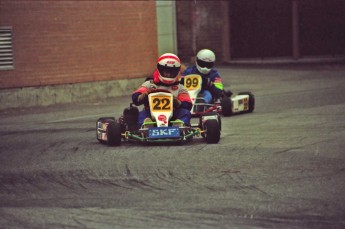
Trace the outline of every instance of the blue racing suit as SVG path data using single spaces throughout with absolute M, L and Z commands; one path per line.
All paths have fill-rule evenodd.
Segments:
M 203 94 L 204 100 L 205 98 L 205 103 L 212 103 L 212 99 L 213 100 L 219 99 L 222 96 L 223 92 L 223 86 L 221 77 L 219 73 L 216 69 L 212 68 L 210 72 L 208 74 L 204 74 L 200 73 L 195 65 L 189 67 L 182 72 L 182 77 L 179 83 L 183 84 L 183 77 L 190 74 L 197 74 L 201 76 L 202 78 L 202 89 L 200 93 Z

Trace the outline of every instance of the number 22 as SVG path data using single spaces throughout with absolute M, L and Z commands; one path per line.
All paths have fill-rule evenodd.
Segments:
M 153 101 L 154 106 L 153 107 L 154 110 L 170 110 L 170 100 L 166 98 L 161 99 L 157 98 L 154 98 Z

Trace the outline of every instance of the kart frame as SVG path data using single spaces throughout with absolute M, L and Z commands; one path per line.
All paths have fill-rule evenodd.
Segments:
M 124 109 L 123 115 L 117 119 L 114 117 L 102 117 L 97 120 L 96 125 L 96 135 L 99 142 L 107 144 L 111 146 L 120 146 L 122 141 L 128 142 L 137 141 L 135 142 L 148 143 L 183 142 L 191 141 L 190 140 L 195 137 L 202 137 L 207 143 L 212 144 L 218 143 L 220 139 L 221 125 L 220 115 L 216 112 L 210 112 L 199 116 L 198 123 L 195 123 L 188 126 L 175 126 L 174 124 L 179 121 L 170 120 L 172 114 L 168 113 L 163 115 L 160 110 L 157 115 L 153 114 L 152 116 L 154 120 L 142 126 L 138 126 L 138 120 L 139 108 L 130 102 L 130 106 Z M 164 135 L 168 132 L 165 131 L 174 131 L 175 135 L 171 137 L 169 135 L 157 138 L 150 136 L 149 132 L 156 130 Z M 154 92 L 149 95 L 149 99 L 154 96 L 155 100 L 151 101 L 156 101 L 159 96 L 163 96 L 165 100 L 163 101 L 167 101 L 167 93 L 161 92 Z M 165 124 L 159 123 L 162 121 L 156 117 L 161 117 L 164 116 L 166 120 Z M 160 107 L 156 105 L 150 105 L 151 112 L 154 107 Z M 172 104 L 172 94 L 170 99 L 171 101 L 167 104 Z M 146 125 L 150 125 L 152 127 L 146 127 Z

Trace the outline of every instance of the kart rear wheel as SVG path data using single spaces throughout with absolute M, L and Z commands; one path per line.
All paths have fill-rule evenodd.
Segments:
M 205 132 L 204 135 L 205 139 L 208 144 L 215 144 L 219 142 L 220 138 L 220 131 L 218 121 L 214 119 L 210 119 L 205 122 L 204 127 Z
M 249 110 L 246 112 L 250 113 L 254 111 L 255 107 L 255 98 L 253 93 L 249 92 L 241 92 L 237 94 L 240 95 L 248 95 L 249 97 Z
M 228 97 L 223 97 L 221 101 L 222 113 L 224 116 L 228 116 L 232 115 L 232 103 L 230 98 Z
M 107 129 L 106 133 L 107 135 L 107 144 L 110 146 L 119 146 L 121 143 L 121 126 L 118 122 L 114 121 L 110 121 L 108 126 Z

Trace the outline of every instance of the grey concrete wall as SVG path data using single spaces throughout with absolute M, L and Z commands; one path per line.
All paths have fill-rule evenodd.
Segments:
M 60 85 L 36 87 L 31 87 L 7 89 L 0 89 L 0 110 L 11 108 L 29 107 L 38 106 L 44 106 L 58 104 L 63 104 L 75 102 L 96 101 L 108 98 L 125 95 L 130 95 L 144 80 L 142 77 L 137 79 L 133 79 L 106 81 Z

